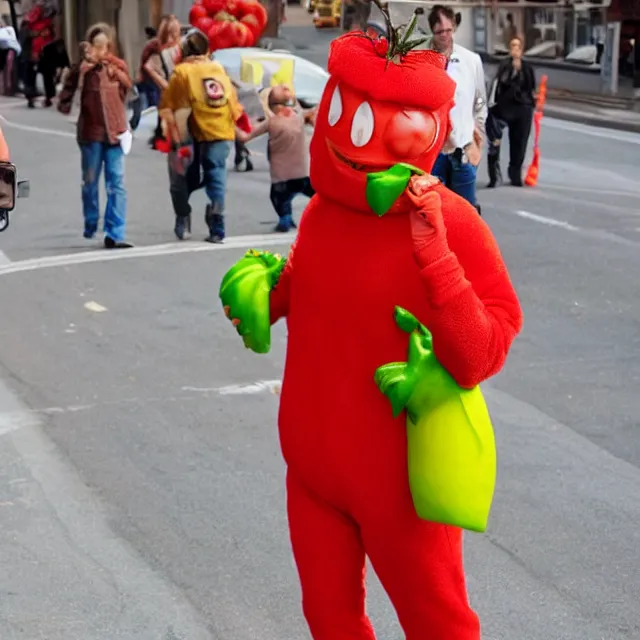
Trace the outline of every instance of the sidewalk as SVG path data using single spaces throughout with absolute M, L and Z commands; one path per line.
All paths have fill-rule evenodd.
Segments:
M 550 88 L 548 94 L 545 115 L 565 120 L 624 131 L 640 133 L 640 102 L 607 95 L 573 93 L 565 90 Z

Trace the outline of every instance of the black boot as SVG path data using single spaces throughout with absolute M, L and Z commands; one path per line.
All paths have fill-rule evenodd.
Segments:
M 134 245 L 128 242 L 124 241 L 117 241 L 108 236 L 105 236 L 104 241 L 104 247 L 107 249 L 122 249 L 133 248 Z
M 503 182 L 499 161 L 499 154 L 494 155 L 488 155 L 488 168 L 489 176 L 490 180 L 486 188 L 494 188 Z
M 176 220 L 174 230 L 175 234 L 179 240 L 183 240 L 190 235 L 191 231 L 191 215 L 185 216 L 176 216 Z
M 212 243 L 223 243 L 225 236 L 225 232 L 224 217 L 222 213 L 223 207 L 218 203 L 213 203 L 206 206 L 205 221 L 209 230 L 209 236 L 205 240 Z
M 522 174 L 522 168 L 514 169 L 513 170 L 510 166 L 509 171 L 509 175 L 510 181 L 512 186 L 517 187 L 523 187 Z

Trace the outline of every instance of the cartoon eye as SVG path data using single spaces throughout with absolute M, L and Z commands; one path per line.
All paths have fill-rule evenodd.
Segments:
M 374 131 L 374 117 L 372 109 L 368 102 L 364 102 L 359 105 L 353 117 L 351 132 L 351 140 L 354 146 L 359 147 L 365 146 L 371 139 Z
M 342 110 L 343 110 L 341 94 L 338 85 L 336 85 L 330 102 L 328 116 L 328 121 L 330 126 L 336 125 L 342 115 Z

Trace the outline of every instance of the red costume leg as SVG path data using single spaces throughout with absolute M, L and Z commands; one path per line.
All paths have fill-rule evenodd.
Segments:
M 362 531 L 367 554 L 395 608 L 407 640 L 480 640 L 480 629 L 478 617 L 468 604 L 462 557 L 462 533 L 460 529 L 420 520 L 412 510 L 405 515 L 396 518 L 394 514 L 374 523 L 363 523 Z
M 376 640 L 373 628 L 365 612 L 365 553 L 357 524 L 333 507 L 311 494 L 289 471 L 287 475 L 288 513 L 292 546 L 299 573 L 302 590 L 303 609 L 313 640 Z

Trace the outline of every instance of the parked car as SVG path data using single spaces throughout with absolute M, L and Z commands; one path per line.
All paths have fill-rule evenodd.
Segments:
M 315 64 L 286 50 L 266 50 L 262 48 L 252 47 L 254 48 L 234 48 L 218 50 L 212 54 L 212 58 L 220 62 L 232 78 L 240 78 L 241 67 L 243 58 L 253 58 L 274 60 L 283 59 L 293 59 L 294 67 L 293 88 L 298 99 L 304 107 L 314 106 L 319 103 L 329 76 L 326 70 Z

